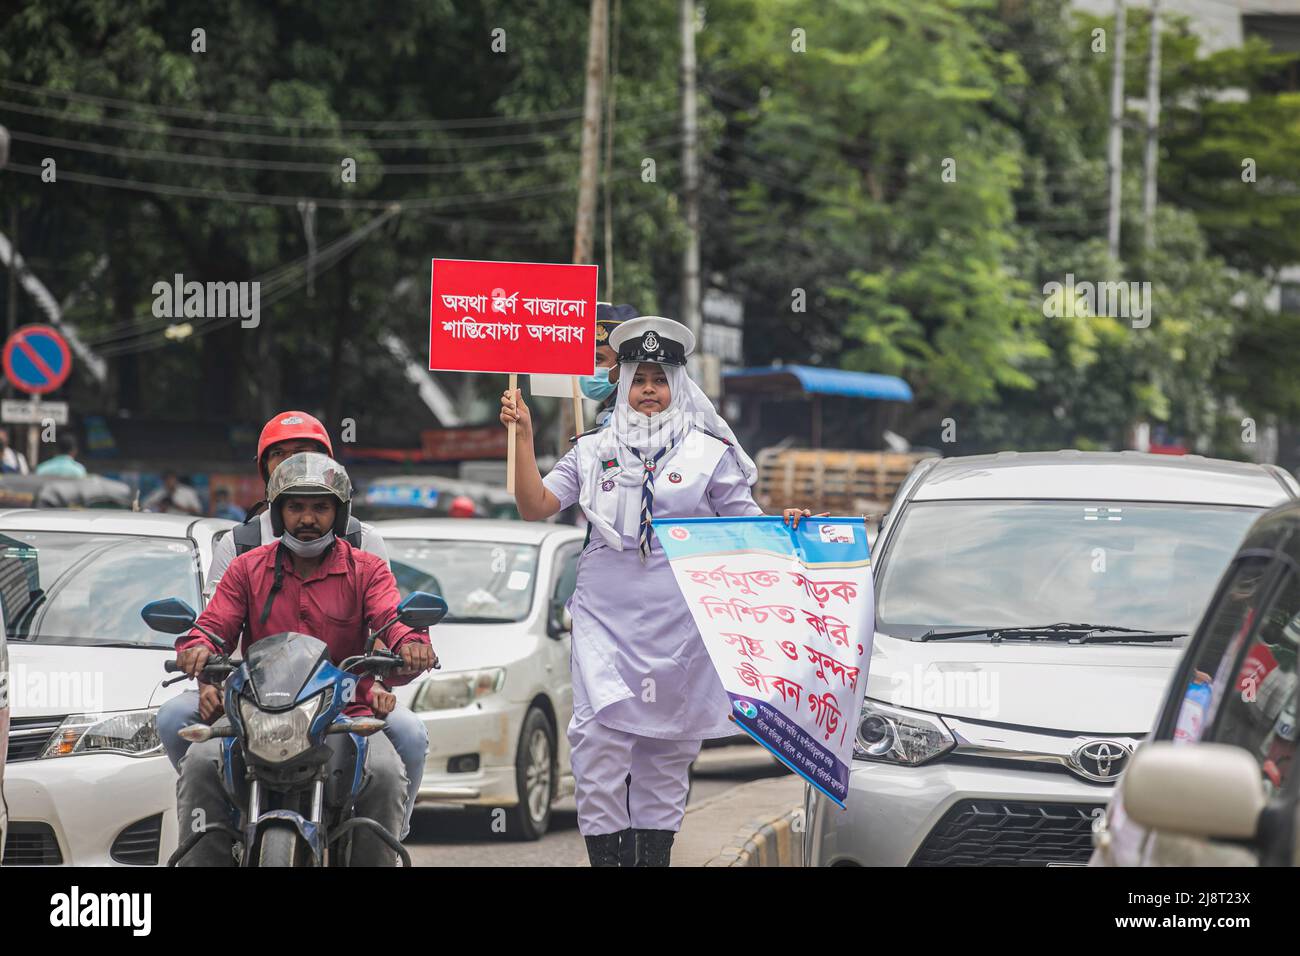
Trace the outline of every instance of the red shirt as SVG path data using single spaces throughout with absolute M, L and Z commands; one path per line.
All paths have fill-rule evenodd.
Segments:
M 305 580 L 295 572 L 289 553 L 283 553 L 278 539 L 235 557 L 221 578 L 210 603 L 197 621 L 231 645 L 242 629 L 241 649 L 246 656 L 249 644 L 275 634 L 292 631 L 316 637 L 327 645 L 331 659 L 336 665 L 349 656 L 361 654 L 370 631 L 376 630 L 395 616 L 400 595 L 392 572 L 382 558 L 352 547 L 346 540 L 338 537 L 317 569 Z M 429 636 L 396 622 L 380 639 L 395 652 L 412 641 L 429 644 Z M 344 710 L 348 716 L 368 715 L 373 678 L 367 676 L 358 683 L 356 700 Z M 176 641 L 177 652 L 196 646 L 214 647 L 196 628 Z M 264 624 L 261 617 L 273 584 L 277 559 L 283 564 L 282 584 Z M 418 675 L 392 673 L 386 682 L 393 685 L 408 683 Z

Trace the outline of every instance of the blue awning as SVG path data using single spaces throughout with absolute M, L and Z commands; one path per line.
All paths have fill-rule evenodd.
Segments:
M 912 390 L 906 381 L 896 376 L 799 365 L 781 365 L 744 369 L 726 373 L 724 379 L 728 387 L 737 392 L 794 391 L 810 394 L 826 394 L 869 399 L 911 402 L 913 398 Z

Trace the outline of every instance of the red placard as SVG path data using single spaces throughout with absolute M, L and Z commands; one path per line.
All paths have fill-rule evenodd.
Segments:
M 588 375 L 595 371 L 595 324 L 598 266 L 581 265 L 434 259 L 432 265 L 429 369 L 451 371 Z

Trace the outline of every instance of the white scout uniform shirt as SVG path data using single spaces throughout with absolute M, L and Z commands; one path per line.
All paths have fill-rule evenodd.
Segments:
M 573 668 L 575 712 L 590 705 L 600 723 L 615 730 L 668 740 L 691 740 L 732 735 L 728 701 L 661 546 L 655 540 L 645 564 L 641 564 L 636 538 L 623 534 L 623 552 L 610 547 L 600 535 L 594 532 L 580 559 L 576 587 L 568 607 L 573 617 Z M 675 454 L 665 459 L 654 477 L 654 514 L 657 518 L 762 515 L 730 445 L 706 433 L 692 428 Z M 597 440 L 583 436 L 543 480 L 564 508 L 578 501 L 582 477 L 595 465 Z M 621 495 L 620 514 L 633 517 L 621 526 L 635 529 L 640 507 L 640 484 L 629 486 L 603 479 L 597 494 Z M 616 464 L 606 474 L 619 471 Z

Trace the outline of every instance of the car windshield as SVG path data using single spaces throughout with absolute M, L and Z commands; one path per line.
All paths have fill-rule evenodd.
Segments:
M 906 506 L 889 547 L 878 589 L 877 626 L 882 633 L 910 638 L 930 630 L 1030 626 L 1069 622 L 1190 633 L 1206 606 L 1221 575 L 1260 510 L 1227 506 L 1077 501 L 985 501 L 915 502 Z M 1183 638 L 1161 645 L 1182 647 Z
M 188 540 L 109 534 L 8 531 L 0 534 L 0 597 L 11 640 L 45 644 L 116 645 L 170 648 L 175 637 L 151 630 L 140 617 L 142 606 L 159 598 L 178 597 L 199 610 L 200 603 L 197 553 Z
M 387 539 L 392 568 L 403 597 L 416 589 L 439 595 L 447 601 L 450 610 L 445 621 L 457 623 L 503 623 L 520 621 L 526 617 L 531 605 L 538 561 L 538 546 L 513 543 L 431 539 Z

